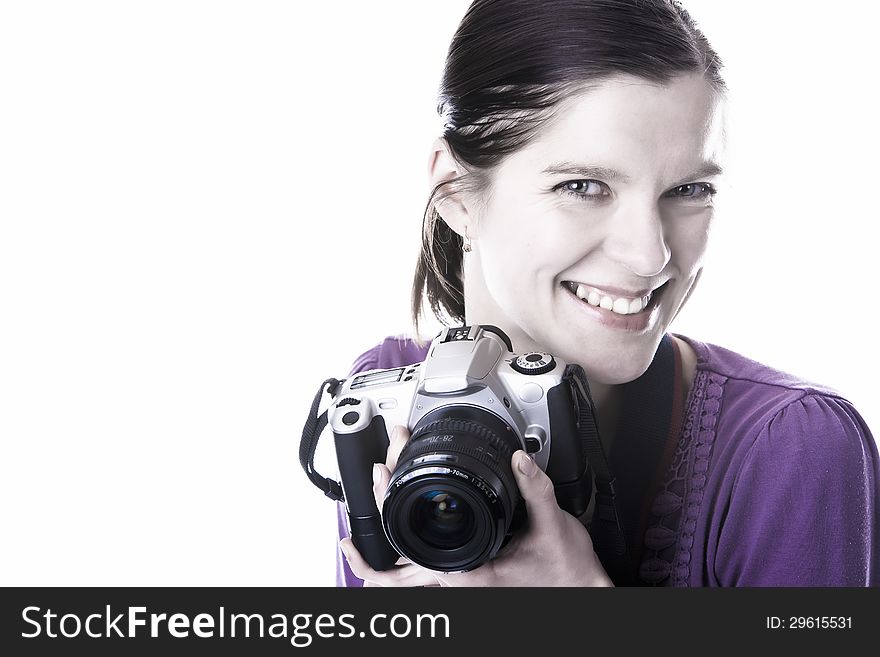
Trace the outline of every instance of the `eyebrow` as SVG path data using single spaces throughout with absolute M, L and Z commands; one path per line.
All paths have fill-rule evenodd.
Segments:
M 562 174 L 578 176 L 582 178 L 617 181 L 625 183 L 630 182 L 630 177 L 615 169 L 606 167 L 566 162 L 561 162 L 550 165 L 541 172 L 547 174 Z M 699 169 L 672 186 L 675 186 L 704 178 L 721 175 L 723 171 L 722 167 L 715 162 L 710 161 L 702 164 Z
M 589 179 L 612 180 L 624 182 L 629 182 L 629 177 L 618 171 L 607 167 L 570 163 L 572 162 L 561 162 L 550 165 L 541 172 L 547 174 L 560 174 L 573 175 Z
M 723 168 L 717 163 L 712 161 L 702 163 L 699 169 L 683 179 L 679 182 L 674 184 L 673 186 L 684 184 L 715 176 L 719 176 L 723 174 Z

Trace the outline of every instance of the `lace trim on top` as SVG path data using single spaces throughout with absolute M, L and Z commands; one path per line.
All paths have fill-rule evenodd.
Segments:
M 660 491 L 654 499 L 644 539 L 644 551 L 639 570 L 639 578 L 648 585 L 688 587 L 691 554 L 698 515 L 702 501 L 710 457 L 715 438 L 715 429 L 727 378 L 716 373 L 697 370 L 687 406 L 687 415 L 678 444 Z

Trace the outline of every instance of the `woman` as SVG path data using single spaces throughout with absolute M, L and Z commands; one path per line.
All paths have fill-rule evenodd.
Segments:
M 719 58 L 679 4 L 664 0 L 475 0 L 451 42 L 438 105 L 446 128 L 434 145 L 429 167 L 434 191 L 428 205 L 412 300 L 416 328 L 425 300 L 441 321 L 499 326 L 511 337 L 514 352 L 547 351 L 584 367 L 592 388 L 600 432 L 619 484 L 630 493 L 625 514 L 633 578 L 613 580 L 588 531 L 590 517 L 574 518 L 557 507 L 550 481 L 524 452 L 515 453 L 512 464 L 528 511 L 529 524 L 492 561 L 469 573 L 437 574 L 405 561 L 385 573 L 371 570 L 346 537 L 341 542 L 340 583 L 352 585 L 602 585 L 631 584 L 689 586 L 808 585 L 862 586 L 878 584 L 878 456 L 875 442 L 855 408 L 837 393 L 759 364 L 727 350 L 666 332 L 699 281 L 723 166 L 725 89 Z M 663 428 L 661 455 L 639 474 L 639 394 L 669 390 L 669 421 Z M 352 372 L 422 361 L 425 346 L 391 337 L 359 358 Z M 401 426 L 394 432 L 387 462 L 375 469 L 376 492 L 381 497 L 408 434 Z M 661 353 L 675 363 L 669 380 L 655 381 Z

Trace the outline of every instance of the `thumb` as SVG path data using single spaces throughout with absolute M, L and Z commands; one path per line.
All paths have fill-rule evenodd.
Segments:
M 517 450 L 512 457 L 512 469 L 521 494 L 525 501 L 530 524 L 540 531 L 549 528 L 548 525 L 558 522 L 560 510 L 556 499 L 554 486 L 552 481 L 537 465 L 532 457 L 522 450 Z

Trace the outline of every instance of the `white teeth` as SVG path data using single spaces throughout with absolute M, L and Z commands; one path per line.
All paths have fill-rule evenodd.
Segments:
M 575 292 L 578 297 L 593 306 L 597 306 L 616 313 L 624 315 L 642 312 L 648 304 L 653 294 L 651 293 L 643 297 L 634 299 L 624 298 L 616 298 L 606 295 L 602 295 L 594 289 L 589 289 L 585 286 L 581 284 L 577 284 Z
M 613 302 L 612 309 L 615 312 L 619 314 L 629 314 L 630 310 L 630 302 L 626 299 L 622 298 L 618 298 Z

